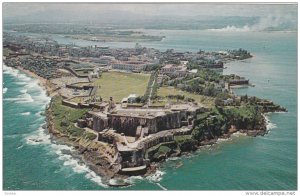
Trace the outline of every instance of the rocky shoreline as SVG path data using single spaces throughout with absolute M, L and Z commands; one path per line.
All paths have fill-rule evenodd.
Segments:
M 74 147 L 77 153 L 65 152 L 66 153 L 81 159 L 84 163 L 86 165 L 93 171 L 98 175 L 100 175 L 102 179 L 104 184 L 109 184 L 109 180 L 113 177 L 124 178 L 129 177 L 124 175 L 116 174 L 113 170 L 109 165 L 99 166 L 99 162 L 95 162 L 92 156 L 95 156 L 95 152 L 93 150 L 89 149 L 85 146 L 81 145 L 77 142 L 76 142 L 75 138 L 71 139 L 66 134 L 62 133 L 54 128 L 53 121 L 52 111 L 50 109 L 49 105 L 45 108 L 46 125 L 42 127 L 47 131 L 47 134 L 50 134 L 51 142 L 55 142 L 55 143 Z M 30 71 L 18 66 L 17 69 L 21 71 L 38 80 L 38 84 L 46 91 L 47 96 L 52 97 L 57 94 L 52 92 L 52 89 L 47 80 Z M 51 100 L 50 102 L 49 104 L 51 104 Z M 122 184 L 119 185 L 122 186 Z
M 76 153 L 66 152 L 64 153 L 70 153 L 71 155 L 81 159 L 83 163 L 89 167 L 93 171 L 98 175 L 102 177 L 103 183 L 112 186 L 129 186 L 130 184 L 126 182 L 122 181 L 121 183 L 113 184 L 109 183 L 111 179 L 121 179 L 123 180 L 129 177 L 129 176 L 118 173 L 118 165 L 110 165 L 106 160 L 102 160 L 96 148 L 93 148 L 93 145 L 82 138 L 71 137 L 64 133 L 59 130 L 55 130 L 53 119 L 53 113 L 50 102 L 46 109 L 46 129 L 50 135 L 53 142 L 70 146 L 74 147 L 76 149 Z M 167 158 L 172 157 L 179 157 L 185 154 L 198 150 L 200 147 L 205 146 L 213 145 L 217 143 L 218 139 L 228 139 L 235 133 L 240 133 L 249 136 L 253 137 L 258 136 L 262 136 L 268 133 L 267 126 L 267 120 L 268 119 L 264 118 L 264 123 L 258 128 L 260 129 L 252 130 L 240 129 L 238 130 L 233 127 L 230 128 L 227 133 L 220 136 L 215 137 L 211 139 L 206 139 L 201 141 L 189 140 L 182 144 L 182 149 L 173 149 L 151 160 L 150 168 L 148 166 L 146 173 L 143 175 L 144 177 L 155 173 L 160 166 L 160 163 L 164 162 Z M 39 85 L 46 91 L 48 96 L 53 97 L 55 94 L 46 79 L 41 78 L 31 71 L 25 70 L 21 67 L 17 67 L 18 69 L 35 78 L 39 80 Z
M 93 171 L 103 179 L 103 183 L 113 187 L 129 186 L 132 185 L 125 180 L 131 176 L 123 175 L 119 174 L 114 171 L 108 166 L 99 166 L 92 157 L 96 154 L 85 146 L 80 145 L 78 142 L 70 140 L 67 136 L 63 134 L 54 128 L 51 121 L 51 112 L 47 111 L 46 113 L 47 121 L 47 130 L 51 136 L 51 140 L 56 143 L 71 146 L 76 149 L 76 153 L 66 152 L 63 153 L 69 154 L 76 157 L 81 159 L 85 165 L 86 165 Z M 155 173 L 165 161 L 166 159 L 174 157 L 181 157 L 186 155 L 190 155 L 190 153 L 198 150 L 204 146 L 211 146 L 217 144 L 219 139 L 230 139 L 233 134 L 239 133 L 248 136 L 254 137 L 258 136 L 262 136 L 268 133 L 268 131 L 266 128 L 261 130 L 246 130 L 232 131 L 227 134 L 217 138 L 199 142 L 199 144 L 191 143 L 186 144 L 185 150 L 179 152 L 167 153 L 160 157 L 154 162 L 152 162 L 146 173 L 141 177 L 146 177 Z M 111 179 L 117 179 L 119 183 L 111 184 L 110 182 Z

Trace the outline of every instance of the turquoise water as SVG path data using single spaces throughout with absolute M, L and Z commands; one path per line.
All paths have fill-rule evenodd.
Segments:
M 279 113 L 269 114 L 268 117 L 271 121 L 269 134 L 263 137 L 252 138 L 239 135 L 235 135 L 232 139 L 220 142 L 212 147 L 205 147 L 190 155 L 174 160 L 169 160 L 163 164 L 157 174 L 145 179 L 137 177 L 129 179 L 134 185 L 125 189 L 136 190 L 161 190 L 160 185 L 169 190 L 277 190 L 297 189 L 297 32 L 223 32 L 199 31 L 175 31 L 165 30 L 150 32 L 167 36 L 162 42 L 143 43 L 143 45 L 160 49 L 174 48 L 181 51 L 214 50 L 245 48 L 253 53 L 254 57 L 244 61 L 227 64 L 224 73 L 235 73 L 248 78 L 256 86 L 234 90 L 239 94 L 248 94 L 270 99 L 288 109 L 289 113 Z M 69 147 L 52 143 L 47 135 L 41 127 L 44 122 L 44 118 L 41 114 L 49 100 L 42 89 L 37 85 L 36 80 L 27 76 L 21 72 L 4 67 L 4 92 L 3 111 L 4 125 L 3 129 L 4 145 L 4 178 L 3 185 L 4 189 L 15 190 L 23 189 L 38 190 L 103 190 L 113 189 L 104 186 L 101 182 L 101 178 L 87 168 L 74 158 L 62 153 L 62 149 L 73 150 Z M 133 47 L 135 43 L 107 43 L 103 44 L 114 47 Z M 67 40 L 56 37 L 59 42 L 74 42 L 80 45 L 90 45 L 89 41 Z M 34 142 L 30 139 L 39 139 L 39 142 Z

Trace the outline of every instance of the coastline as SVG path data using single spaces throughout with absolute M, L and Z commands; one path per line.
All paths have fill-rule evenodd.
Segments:
M 51 141 L 53 140 L 58 143 L 73 147 L 76 149 L 76 153 L 75 157 L 79 155 L 81 159 L 87 167 L 93 171 L 103 179 L 105 184 L 110 186 L 110 180 L 115 178 L 125 180 L 131 176 L 120 174 L 113 172 L 107 168 L 100 166 L 95 163 L 89 158 L 93 156 L 93 153 L 89 151 L 88 147 L 80 145 L 78 141 L 73 141 L 69 136 L 54 128 L 53 121 L 53 115 L 50 107 L 48 107 L 45 112 L 46 114 L 46 127 L 48 134 L 50 134 Z M 189 141 L 187 143 L 188 148 L 186 150 L 182 150 L 178 153 L 174 153 L 166 154 L 160 157 L 160 161 L 152 161 L 151 164 L 154 167 L 149 167 L 146 173 L 142 175 L 145 178 L 150 175 L 158 171 L 161 163 L 164 163 L 165 160 L 172 157 L 180 157 L 200 149 L 205 146 L 211 146 L 217 144 L 221 140 L 225 140 L 230 139 L 232 135 L 236 134 L 240 134 L 252 137 L 254 137 L 258 135 L 262 136 L 268 133 L 267 125 L 268 121 L 264 114 L 264 129 L 258 130 L 229 130 L 227 133 L 215 138 L 202 141 L 200 141 L 196 144 Z M 51 87 L 47 81 L 47 80 L 30 71 L 18 66 L 17 69 L 20 70 L 34 78 L 38 79 L 38 83 L 46 92 L 49 97 L 55 96 L 51 92 Z M 111 185 L 114 186 L 125 186 L 122 184 L 118 185 Z M 126 185 L 130 186 L 131 184 Z
M 48 84 L 47 79 L 41 77 L 36 74 L 35 73 L 25 69 L 19 66 L 16 66 L 15 68 L 21 71 L 38 80 L 38 85 L 44 89 L 49 97 L 51 97 L 54 95 L 51 95 L 51 88 Z
M 3 100 L 4 113 L 3 126 L 4 141 L 6 145 L 2 146 L 6 155 L 4 161 L 3 187 L 10 190 L 14 188 L 23 189 L 56 190 L 60 188 L 67 190 L 109 190 L 113 189 L 130 190 L 153 190 L 160 189 L 156 184 L 149 181 L 158 182 L 169 190 L 221 190 L 280 189 L 285 190 L 297 188 L 297 104 L 297 69 L 295 51 L 297 51 L 295 34 L 285 35 L 280 32 L 269 34 L 265 32 L 245 33 L 226 32 L 225 34 L 209 34 L 200 32 L 186 31 L 178 33 L 174 31 L 162 33 L 166 35 L 175 34 L 170 39 L 166 40 L 165 45 L 159 44 L 145 45 L 149 47 L 159 48 L 163 51 L 168 48 L 174 48 L 179 51 L 196 50 L 200 47 L 205 50 L 220 50 L 228 46 L 232 48 L 240 47 L 248 49 L 255 54 L 256 58 L 225 64 L 228 68 L 222 71 L 224 75 L 233 73 L 246 78 L 257 86 L 243 89 L 232 89 L 237 96 L 242 95 L 254 96 L 269 99 L 287 108 L 288 112 L 275 112 L 265 113 L 274 126 L 264 137 L 258 136 L 254 138 L 248 136 L 244 133 L 234 132 L 229 139 L 218 138 L 216 144 L 201 146 L 199 150 L 189 153 L 183 153 L 181 157 L 172 157 L 160 163 L 157 173 L 162 173 L 160 179 L 152 179 L 157 175 L 151 175 L 147 177 L 130 177 L 128 182 L 132 182 L 132 186 L 120 188 L 103 187 L 100 183 L 101 177 L 97 175 L 98 182 L 85 175 L 90 174 L 90 170 L 86 174 L 87 166 L 81 160 L 74 164 L 74 158 L 66 153 L 78 151 L 73 147 L 67 148 L 67 145 L 60 145 L 59 140 L 70 140 L 65 137 L 51 139 L 48 130 L 34 127 L 41 121 L 46 129 L 45 116 L 45 107 L 50 99 L 39 85 L 37 79 L 25 77 L 25 72 L 16 70 L 10 74 L 10 68 L 5 71 L 3 88 L 7 87 L 7 92 L 3 91 L 3 97 L 8 100 Z M 14 103 L 19 101 L 9 100 L 23 96 L 24 88 L 28 89 L 25 95 L 34 99 L 32 103 Z M 43 77 L 44 73 L 37 69 L 32 69 L 30 62 L 28 66 L 19 65 Z M 40 142 L 28 141 L 29 138 L 45 140 Z M 264 46 L 254 44 L 258 40 L 263 40 Z M 5 136 L 18 131 L 19 136 Z M 125 47 L 125 45 L 111 44 L 116 47 Z M 49 80 L 49 84 L 54 90 L 54 84 Z M 30 107 L 41 112 L 32 112 Z M 27 160 L 26 155 L 35 157 Z M 29 130 L 24 126 L 30 126 L 35 123 Z M 29 115 L 21 115 L 30 111 Z M 17 73 L 19 78 L 13 76 Z M 24 133 L 28 132 L 28 137 Z M 25 171 L 35 171 L 30 173 Z M 221 70 L 215 70 L 221 73 Z M 37 119 L 43 119 L 36 122 Z
M 61 144 L 74 147 L 76 151 L 80 156 L 82 160 L 85 164 L 90 169 L 105 179 L 106 176 L 112 176 L 111 172 L 107 172 L 104 168 L 102 169 L 95 164 L 94 165 L 91 161 L 87 160 L 83 154 L 83 153 L 87 152 L 87 150 L 77 142 L 70 140 L 71 139 L 66 135 L 55 129 L 52 120 L 53 116 L 52 118 L 51 109 L 49 112 L 49 108 L 45 108 L 46 120 L 46 126 L 47 134 L 51 134 L 50 135 L 51 142 L 53 140 L 59 144 Z M 42 89 L 46 91 L 47 95 L 51 98 L 56 94 L 51 93 L 51 87 L 47 81 L 47 79 L 45 79 L 30 71 L 23 68 L 19 66 L 15 67 L 15 68 L 34 78 L 38 80 L 38 85 L 43 88 Z M 50 101 L 48 104 L 52 103 Z
M 107 182 L 103 184 L 108 184 L 109 179 L 112 179 L 110 178 L 106 179 L 106 176 L 112 176 L 112 174 L 104 169 L 103 167 L 103 169 L 95 164 L 88 160 L 87 159 L 83 153 L 87 152 L 87 154 L 89 154 L 85 148 L 86 147 L 82 146 L 77 142 L 73 141 L 66 135 L 55 129 L 53 124 L 51 110 L 49 112 L 49 108 L 45 108 L 46 124 L 46 126 L 42 127 L 46 130 L 46 134 L 49 134 L 51 142 L 55 141 L 55 143 L 70 146 L 75 148 L 76 152 L 75 154 L 71 153 L 70 155 L 76 157 L 80 157 L 80 158 L 89 169 L 94 172 L 106 181 Z M 41 77 L 34 73 L 19 66 L 15 67 L 15 68 L 34 78 L 38 80 L 38 84 L 42 89 L 46 91 L 47 97 L 48 95 L 51 99 L 55 94 L 51 93 L 51 87 L 47 81 L 48 80 Z M 52 103 L 50 101 L 48 104 Z

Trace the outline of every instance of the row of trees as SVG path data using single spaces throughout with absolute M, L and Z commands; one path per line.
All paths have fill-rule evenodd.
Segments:
M 157 69 L 156 71 L 152 72 L 152 73 L 149 80 L 147 88 L 145 94 L 141 97 L 139 97 L 136 99 L 137 103 L 146 103 L 149 98 L 149 96 L 151 96 L 150 98 L 151 99 L 157 95 L 157 91 L 159 87 L 156 82 L 158 73 Z M 152 94 L 151 91 L 151 87 L 152 89 Z M 154 86 L 153 84 L 154 81 Z M 151 92 L 151 95 L 150 94 Z
M 220 74 L 214 71 L 207 69 L 200 69 L 197 74 L 191 75 L 187 75 L 186 77 L 177 79 L 177 78 L 167 81 L 167 84 L 188 92 L 214 97 L 218 95 L 218 94 L 222 92 L 220 88 L 221 87 L 220 82 L 223 78 L 224 77 Z M 220 85 L 218 89 L 216 85 Z
M 237 50 L 228 50 L 228 52 L 232 55 L 234 55 L 236 59 L 241 60 L 246 59 L 252 57 L 252 55 L 246 50 L 241 48 Z

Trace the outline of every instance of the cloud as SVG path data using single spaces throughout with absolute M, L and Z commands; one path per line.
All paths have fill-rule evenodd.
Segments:
M 278 16 L 271 15 L 260 17 L 260 20 L 256 23 L 250 26 L 251 25 L 245 25 L 242 27 L 237 27 L 233 25 L 229 25 L 224 28 L 216 29 L 210 29 L 208 30 L 215 31 L 241 32 L 254 31 L 262 31 L 278 29 L 280 30 L 283 29 L 292 29 L 296 27 L 297 26 L 297 22 L 296 18 L 295 18 L 289 14 L 287 15 L 276 15 Z
M 34 13 L 40 11 L 51 11 L 56 10 L 73 12 L 74 15 L 76 11 L 83 12 L 87 11 L 94 12 L 103 12 L 107 13 L 109 12 L 118 11 L 136 13 L 150 15 L 154 14 L 193 15 L 224 15 L 228 16 L 232 15 L 243 16 L 261 16 L 275 12 L 282 13 L 297 12 L 297 8 L 296 4 L 246 4 L 224 3 L 189 3 L 185 4 L 181 3 L 159 3 L 155 4 L 147 3 L 87 3 L 4 3 L 4 13 L 13 15 Z
M 280 23 L 280 18 L 288 15 L 292 18 L 297 18 L 297 4 L 260 4 L 218 3 L 3 3 L 3 15 L 4 19 L 11 18 L 18 18 L 19 22 L 28 18 L 32 20 L 54 19 L 69 20 L 83 19 L 90 20 L 128 19 L 133 20 L 138 20 L 163 17 L 173 19 L 181 17 L 188 19 L 201 18 L 217 16 L 256 16 L 268 18 L 270 16 L 277 18 L 272 21 L 274 24 Z M 265 26 L 264 21 L 260 25 Z M 229 30 L 235 28 L 229 26 Z M 254 28 L 261 28 L 260 26 Z

